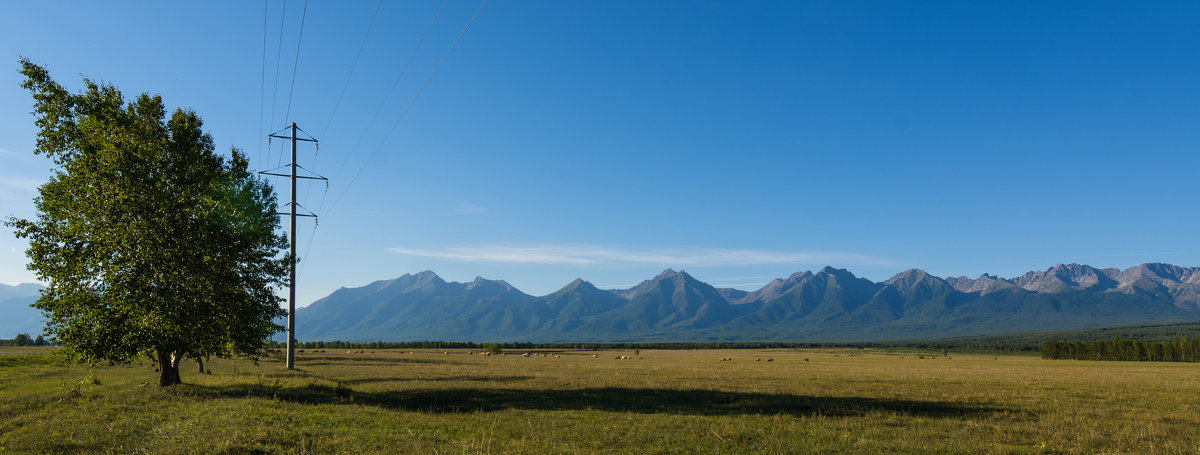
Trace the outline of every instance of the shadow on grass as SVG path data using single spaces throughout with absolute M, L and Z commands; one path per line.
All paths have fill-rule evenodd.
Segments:
M 398 383 L 422 381 L 434 382 L 449 381 L 466 381 L 489 382 L 517 382 L 529 380 L 535 378 L 532 376 L 493 376 L 481 375 L 475 376 L 462 375 L 458 376 L 443 376 L 427 378 L 406 378 L 384 377 L 348 379 L 340 381 L 345 384 L 351 386 L 362 384 L 381 383 Z
M 305 404 L 350 404 L 375 406 L 387 409 L 435 413 L 490 412 L 516 409 L 542 411 L 571 410 L 595 410 L 613 412 L 658 413 L 688 415 L 748 415 L 761 414 L 849 416 L 880 412 L 917 416 L 948 418 L 976 417 L 1024 411 L 994 405 L 856 397 L 813 396 L 790 394 L 617 387 L 549 390 L 482 388 L 457 388 L 371 392 L 355 391 L 351 388 L 315 384 L 304 387 L 275 389 L 243 384 L 197 388 L 198 394 L 216 397 L 259 397 Z

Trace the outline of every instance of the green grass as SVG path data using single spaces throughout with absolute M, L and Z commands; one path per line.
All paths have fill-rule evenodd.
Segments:
M 258 362 L 213 360 L 210 375 L 197 373 L 194 364 L 184 364 L 184 386 L 157 388 L 153 365 L 67 365 L 46 349 L 5 348 L 0 355 L 0 453 L 110 452 L 215 453 L 961 453 L 1200 453 L 1200 364 L 1051 361 L 1021 356 L 952 355 L 943 359 L 939 351 L 819 350 L 757 350 L 641 351 L 641 360 L 614 359 L 632 352 L 565 351 L 545 357 L 466 355 L 466 351 L 381 351 L 347 355 L 346 351 L 301 354 L 295 371 L 282 370 L 278 358 Z

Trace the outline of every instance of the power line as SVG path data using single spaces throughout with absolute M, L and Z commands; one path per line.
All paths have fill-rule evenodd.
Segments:
M 269 0 L 264 0 L 263 28 L 262 51 L 262 60 L 260 82 L 260 104 L 259 127 L 260 133 L 263 129 L 263 125 L 265 104 L 265 65 L 268 19 L 268 8 Z M 266 165 L 263 148 L 263 138 L 260 136 L 258 151 L 258 160 L 260 168 Z
M 353 184 L 366 168 L 370 162 L 378 153 L 399 124 L 407 114 L 433 78 L 460 41 L 474 21 L 479 13 L 486 4 L 488 0 L 483 0 L 471 18 L 419 89 L 376 148 L 348 183 L 331 206 L 329 212 L 333 210 L 348 191 Z
M 383 0 L 379 0 L 371 18 L 363 39 L 357 52 L 349 72 L 336 102 L 332 110 L 328 121 L 321 134 L 321 137 L 325 137 L 336 115 L 341 102 L 348 87 L 369 37 L 374 24 L 382 5 Z M 306 186 L 304 199 L 307 201 L 312 186 Z M 314 151 L 313 166 L 316 166 L 317 155 L 318 151 Z M 321 205 L 324 205 L 325 196 L 323 194 Z M 303 270 L 303 265 L 301 265 L 301 273 Z M 309 245 L 312 244 L 310 239 Z M 307 255 L 307 248 L 305 252 Z
M 348 163 L 350 158 L 355 152 L 368 131 L 369 131 L 385 105 L 392 95 L 413 61 L 449 0 L 445 0 L 427 27 L 420 39 L 417 45 L 409 56 L 404 66 L 393 82 L 389 90 L 377 107 L 377 108 L 353 145 L 345 155 L 343 161 L 333 175 L 336 179 Z
M 270 125 L 274 125 L 275 114 L 277 110 L 278 84 L 278 78 L 281 60 L 282 40 L 286 15 L 287 0 L 284 0 L 281 15 L 279 31 L 279 37 L 277 41 L 277 48 L 276 65 L 273 86 L 273 98 Z M 281 149 L 280 159 L 276 162 L 281 164 L 283 158 Z M 270 145 L 270 139 L 268 141 Z
M 481 4 L 476 10 L 466 25 L 456 38 L 455 40 L 434 69 L 426 79 L 420 90 L 417 93 L 410 102 L 401 116 L 392 127 L 388 134 L 389 136 L 399 122 L 414 104 L 430 81 L 434 76 L 446 59 L 454 49 L 465 33 L 473 23 L 474 20 L 487 2 L 487 0 L 483 0 Z M 373 123 L 380 110 L 388 97 L 390 97 L 400 79 L 406 70 L 424 41 L 429 32 L 437 20 L 445 6 L 446 2 L 444 1 L 441 8 L 439 8 L 438 12 L 427 28 L 417 47 L 410 56 L 400 74 L 397 78 L 387 96 L 375 113 L 370 122 Z M 316 235 L 317 226 L 314 224 L 313 232 L 305 249 L 305 255 L 309 251 Z M 379 148 L 375 151 L 355 176 L 355 181 L 362 172 L 370 161 L 378 152 Z M 318 212 L 322 211 L 328 192 L 328 185 L 324 194 L 323 192 L 320 208 L 318 208 Z M 331 207 L 330 212 L 339 200 L 345 195 L 350 186 L 349 183 Z M 303 272 L 304 265 L 302 262 L 300 271 Z M 381 148 L 387 137 L 384 137 L 384 142 L 379 143 Z M 348 161 L 348 157 L 343 162 L 342 167 Z M 362 137 L 361 135 L 358 141 L 361 141 Z M 356 142 L 355 147 L 359 144 Z M 341 169 L 339 168 L 339 174 Z M 368 127 L 369 130 L 370 123 Z
M 366 32 L 354 59 L 352 66 L 337 100 L 331 112 L 329 120 L 321 134 L 321 137 L 326 137 L 326 134 L 334 119 L 341 102 L 348 87 L 365 46 L 378 14 L 382 6 L 383 0 L 379 0 L 375 10 L 367 28 Z
M 291 84 L 288 101 L 288 106 L 285 115 L 285 123 L 290 120 L 290 109 L 292 102 L 294 90 L 294 86 L 298 67 L 298 61 L 300 53 L 302 39 L 306 16 L 307 6 L 308 0 L 305 0 L 304 7 L 302 13 L 302 18 L 298 37 Z

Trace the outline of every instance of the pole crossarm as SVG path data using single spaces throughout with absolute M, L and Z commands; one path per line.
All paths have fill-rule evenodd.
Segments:
M 303 131 L 293 122 L 284 130 L 290 130 L 287 136 L 280 135 L 276 132 L 268 135 L 269 138 L 287 139 L 291 144 L 291 161 L 288 165 L 277 168 L 258 172 L 262 175 L 288 177 L 290 181 L 290 191 L 291 201 L 285 206 L 290 210 L 286 212 L 276 211 L 275 215 L 285 215 L 289 217 L 289 253 L 290 257 L 288 287 L 289 287 L 288 310 L 286 368 L 290 370 L 294 369 L 295 352 L 295 311 L 296 289 L 296 217 L 307 217 L 318 218 L 318 216 L 302 206 L 296 200 L 297 179 L 324 180 L 328 186 L 328 178 L 303 168 L 297 162 L 296 143 L 300 141 L 318 143 L 317 139 L 297 137 L 297 131 Z M 315 175 L 309 176 L 297 175 L 297 169 L 302 169 Z M 288 168 L 289 174 L 273 172 L 284 167 Z M 302 210 L 308 213 L 297 213 Z
M 300 141 L 315 142 L 319 142 L 316 138 L 312 138 L 310 134 L 308 138 L 299 137 L 295 135 L 295 131 L 304 131 L 293 123 L 275 132 L 267 135 L 268 137 Z M 290 131 L 290 134 L 286 135 L 279 135 L 279 133 L 284 131 Z M 305 132 L 306 136 L 309 133 Z
M 298 203 L 296 202 L 292 202 L 285 205 L 292 207 L 290 212 L 277 212 L 274 214 L 278 215 L 301 216 L 317 218 L 318 216 Z M 306 213 L 299 213 L 297 209 L 304 211 Z
M 300 179 L 323 180 L 328 181 L 329 179 L 325 177 L 321 176 L 306 176 L 296 175 L 295 178 Z M 292 177 L 292 175 L 288 174 L 274 173 L 266 171 L 260 171 L 259 174 L 262 175 L 267 175 L 285 177 Z
M 297 141 L 318 142 L 319 142 L 317 139 L 301 138 L 298 137 L 294 139 Z M 269 135 L 269 137 L 285 139 L 291 140 L 292 138 L 289 136 L 280 136 L 272 134 L 273 135 Z

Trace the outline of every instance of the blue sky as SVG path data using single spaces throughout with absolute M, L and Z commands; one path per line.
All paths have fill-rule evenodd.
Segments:
M 35 188 L 49 176 L 49 162 L 30 154 L 36 140 L 29 94 L 19 87 L 18 57 L 28 57 L 75 91 L 82 75 L 114 84 L 127 94 L 158 92 L 170 106 L 196 109 L 220 148 L 241 147 L 261 169 L 279 165 L 283 144 L 264 138 L 292 120 L 321 141 L 319 151 L 301 144 L 301 165 L 333 179 L 329 186 L 301 187 L 301 204 L 321 215 L 319 226 L 300 222 L 300 306 L 338 289 L 431 269 L 448 280 L 503 279 L 531 294 L 550 293 L 578 276 L 604 287 L 628 287 L 670 266 L 716 285 L 755 289 L 773 278 L 832 265 L 878 281 L 911 267 L 942 276 L 1015 275 L 1068 262 L 1123 268 L 1150 261 L 1200 266 L 1196 234 L 1200 133 L 1200 4 L 1193 2 L 561 2 L 356 2 L 311 1 L 301 24 L 302 0 L 265 2 L 9 2 L 0 20 L 0 103 L 0 215 L 32 216 Z M 20 240 L 0 231 L 0 283 L 31 282 Z

